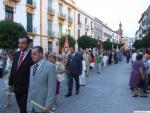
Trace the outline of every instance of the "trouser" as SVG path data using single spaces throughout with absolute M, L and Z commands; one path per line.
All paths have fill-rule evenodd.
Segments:
M 15 93 L 15 94 L 18 106 L 19 106 L 20 112 L 21 113 L 27 113 L 27 98 L 28 94 L 27 91 L 25 92 L 20 92 L 22 93 L 18 92 L 20 93 L 16 92 Z
M 4 69 L 0 68 L 0 78 L 4 77 L 3 76 L 3 70 Z
M 150 85 L 150 74 L 147 74 L 146 84 L 146 88 L 148 88 Z
M 86 84 L 85 77 L 85 73 L 82 73 L 82 75 L 80 75 L 79 79 L 80 77 L 80 85 L 85 85 Z
M 86 75 L 89 75 L 90 66 L 88 62 L 86 65 Z
M 73 82 L 73 78 L 75 80 L 76 86 L 76 92 L 79 92 L 79 75 L 73 74 L 74 73 L 69 73 L 68 76 L 68 93 L 71 94 L 72 94 Z
M 99 63 L 96 65 L 97 71 L 98 72 L 100 73 L 102 68 L 102 64 L 100 63 Z

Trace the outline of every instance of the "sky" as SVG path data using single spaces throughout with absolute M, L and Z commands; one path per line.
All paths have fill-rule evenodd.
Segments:
M 121 22 L 123 26 L 124 36 L 133 37 L 135 36 L 135 32 L 138 30 L 139 26 L 138 22 L 141 17 L 142 13 L 147 9 L 150 4 L 150 0 L 76 0 L 76 2 L 77 6 L 81 8 L 81 9 L 85 11 L 89 14 L 93 16 L 98 18 L 103 21 L 103 23 L 108 25 L 111 28 L 116 31 L 117 31 L 119 27 L 119 23 Z

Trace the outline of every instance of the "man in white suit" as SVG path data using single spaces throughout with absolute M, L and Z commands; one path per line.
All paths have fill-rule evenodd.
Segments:
M 36 47 L 33 47 L 32 52 L 31 51 L 32 58 L 35 63 L 31 68 L 30 71 L 30 76 L 29 89 L 28 98 L 27 107 L 27 111 L 30 113 L 48 113 L 51 109 L 52 108 L 55 97 L 56 89 L 56 66 L 51 63 L 47 61 L 43 58 L 43 51 L 42 47 L 38 46 L 34 46 Z M 45 109 L 41 109 L 37 107 L 32 105 L 31 102 L 32 100 L 45 107 L 43 108 Z

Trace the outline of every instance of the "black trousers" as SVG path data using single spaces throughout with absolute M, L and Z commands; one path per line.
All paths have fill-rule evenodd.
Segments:
M 21 92 L 15 92 L 15 94 L 16 100 L 20 110 L 20 113 L 27 113 L 27 100 L 28 92 L 26 91 L 24 92 L 19 93 Z
M 69 75 L 68 73 L 68 93 L 71 94 L 72 94 L 73 82 L 73 78 L 75 80 L 76 88 L 76 92 L 79 92 L 79 86 L 80 88 L 79 83 L 79 75 L 74 74 L 70 73 Z

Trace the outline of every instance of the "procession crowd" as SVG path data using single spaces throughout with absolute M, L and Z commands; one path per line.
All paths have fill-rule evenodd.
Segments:
M 131 59 L 132 57 L 132 66 L 131 75 L 129 83 L 130 88 L 132 92 L 133 97 L 139 97 L 137 96 L 143 97 L 147 97 L 147 94 L 149 94 L 148 90 L 150 90 L 150 52 L 147 48 L 146 50 L 138 50 L 134 51 L 134 54 L 133 52 Z
M 47 113 L 50 111 L 55 111 L 57 107 L 58 100 L 58 96 L 60 95 L 61 82 L 65 80 L 67 81 L 68 89 L 66 94 L 66 98 L 72 96 L 73 85 L 75 80 L 75 93 L 77 96 L 80 92 L 80 87 L 84 86 L 89 83 L 86 82 L 86 77 L 90 75 L 89 72 L 91 71 L 95 71 L 99 74 L 101 74 L 103 69 L 112 64 L 117 64 L 122 61 L 125 56 L 129 64 L 131 60 L 134 68 L 131 73 L 131 77 L 129 85 L 134 97 L 136 97 L 138 88 L 142 89 L 141 90 L 141 97 L 147 97 L 143 94 L 149 92 L 145 91 L 149 88 L 150 82 L 150 73 L 148 73 L 149 52 L 142 53 L 145 60 L 140 60 L 143 58 L 140 52 L 135 52 L 132 56 L 132 52 L 129 50 L 125 51 L 120 49 L 121 50 L 97 51 L 87 50 L 75 52 L 75 48 L 70 46 L 70 53 L 67 51 L 58 54 L 54 53 L 43 52 L 43 48 L 39 46 L 36 46 L 32 48 L 29 48 L 30 39 L 26 36 L 23 36 L 18 39 L 18 44 L 19 50 L 15 52 L 12 50 L 7 51 L 7 53 L 0 53 L 0 78 L 6 77 L 5 82 L 6 86 L 5 87 L 5 91 L 7 91 L 5 107 L 6 108 L 10 106 L 12 93 L 15 93 L 16 100 L 19 107 L 20 113 Z M 39 107 L 37 104 L 41 105 L 43 108 Z

